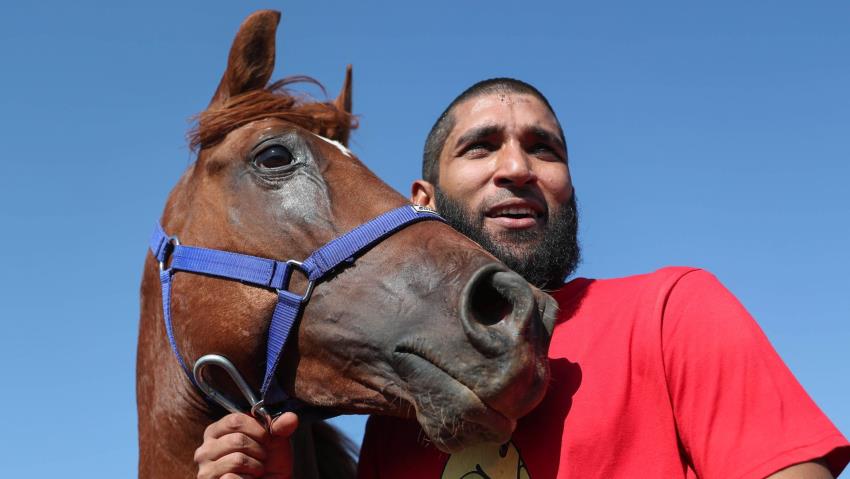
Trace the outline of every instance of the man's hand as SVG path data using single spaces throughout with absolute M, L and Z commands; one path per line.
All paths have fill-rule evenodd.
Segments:
M 290 437 L 297 427 L 298 423 L 297 415 L 290 413 L 286 413 L 273 420 L 271 434 L 250 415 L 235 413 L 224 417 L 207 428 L 204 433 L 204 442 L 195 452 L 194 459 L 198 466 L 198 479 L 247 479 L 254 478 L 277 479 L 290 479 L 292 475 L 293 457 Z

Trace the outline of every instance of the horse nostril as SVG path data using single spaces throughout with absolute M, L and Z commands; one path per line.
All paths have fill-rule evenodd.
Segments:
M 491 264 L 478 269 L 467 284 L 461 296 L 461 319 L 465 330 L 472 344 L 484 354 L 492 356 L 502 354 L 511 347 L 511 343 L 526 327 L 532 317 L 536 307 L 536 301 L 529 285 L 516 273 L 504 270 L 503 266 Z
M 478 279 L 477 283 L 470 289 L 470 294 L 468 306 L 469 319 L 486 326 L 490 326 L 500 322 L 513 312 L 513 305 L 507 297 L 495 286 L 494 282 L 496 275 L 505 274 L 504 272 L 495 272 L 486 276 L 482 275 L 473 280 Z

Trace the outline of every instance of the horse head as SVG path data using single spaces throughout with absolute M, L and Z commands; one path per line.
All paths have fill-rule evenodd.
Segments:
M 401 229 L 317 285 L 284 352 L 276 379 L 286 392 L 308 404 L 347 413 L 380 414 L 415 417 L 434 444 L 448 452 L 478 441 L 505 441 L 519 419 L 542 399 L 548 377 L 546 353 L 556 310 L 553 300 L 527 283 L 475 243 L 439 221 L 425 221 Z M 190 142 L 199 154 L 169 196 L 160 224 L 186 244 L 270 258 L 303 259 L 318 247 L 378 215 L 408 202 L 375 176 L 345 146 L 352 126 L 350 67 L 338 99 L 323 103 L 289 92 L 293 78 L 269 84 L 275 60 L 275 33 L 280 14 L 265 10 L 252 15 L 243 23 L 232 45 L 225 72 L 207 109 L 200 114 Z M 219 414 L 192 385 L 172 355 L 166 336 L 156 260 L 149 254 L 144 271 L 137 372 L 141 477 L 172 477 L 192 473 L 191 453 L 201 440 L 203 428 Z M 261 381 L 270 318 L 277 299 L 275 291 L 208 275 L 180 273 L 173 276 L 171 308 L 175 345 L 189 364 L 209 352 L 230 357 L 255 389 Z M 293 273 L 292 290 L 305 290 L 307 279 Z M 212 378 L 228 390 L 224 376 Z

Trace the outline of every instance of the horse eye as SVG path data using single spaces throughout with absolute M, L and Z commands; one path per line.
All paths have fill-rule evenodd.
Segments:
M 293 160 L 292 155 L 288 149 L 279 145 L 273 145 L 258 152 L 254 157 L 254 163 L 258 168 L 265 169 L 276 169 L 290 165 Z

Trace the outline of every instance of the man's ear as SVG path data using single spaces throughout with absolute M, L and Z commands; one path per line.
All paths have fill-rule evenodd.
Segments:
M 430 207 L 429 208 L 436 210 L 435 199 L 435 188 L 433 184 L 424 180 L 420 179 L 414 181 L 411 187 L 411 202 L 417 205 Z

